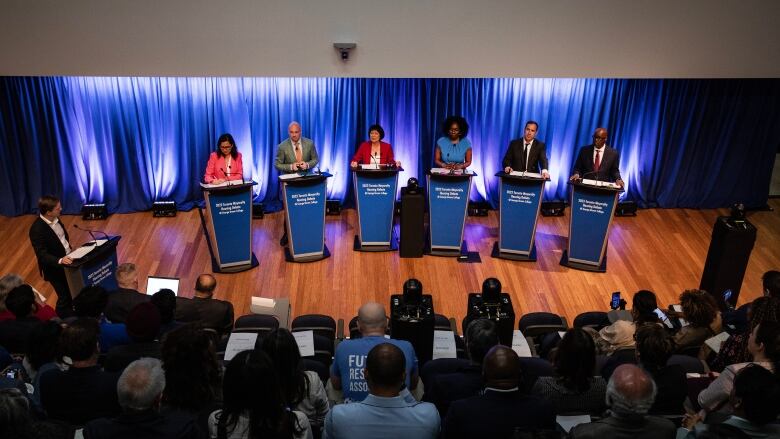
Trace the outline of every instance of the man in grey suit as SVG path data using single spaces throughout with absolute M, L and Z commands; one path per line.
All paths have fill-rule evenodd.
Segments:
M 275 161 L 275 167 L 281 173 L 290 173 L 308 170 L 316 166 L 319 160 L 316 148 L 311 139 L 301 137 L 301 127 L 298 122 L 294 121 L 289 124 L 288 129 L 289 138 L 281 142 L 278 146 Z
M 512 140 L 502 161 L 505 173 L 513 172 L 511 171 L 541 173 L 544 178 L 549 178 L 548 165 L 548 160 L 546 154 L 546 147 L 544 143 L 535 138 L 538 130 L 538 123 L 534 121 L 530 120 L 525 125 L 523 138 Z

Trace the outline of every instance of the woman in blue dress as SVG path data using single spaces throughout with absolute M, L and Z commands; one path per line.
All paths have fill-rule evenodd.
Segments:
M 437 167 L 458 170 L 462 170 L 467 168 L 471 165 L 472 157 L 472 150 L 470 141 L 466 137 L 469 128 L 465 119 L 459 116 L 450 116 L 444 121 L 443 130 L 446 135 L 438 139 L 436 144 L 434 161 Z

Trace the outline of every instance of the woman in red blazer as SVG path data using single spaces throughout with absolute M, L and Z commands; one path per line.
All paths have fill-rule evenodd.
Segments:
M 381 142 L 384 136 L 384 130 L 380 125 L 376 124 L 369 128 L 369 140 L 362 143 L 353 157 L 350 165 L 354 168 L 361 164 L 377 164 L 384 165 L 393 164 L 400 167 L 400 162 L 394 160 L 393 150 L 390 144 L 385 142 Z
M 218 147 L 216 151 L 211 153 L 207 164 L 207 168 L 204 177 L 205 183 L 212 184 L 219 184 L 229 180 L 240 180 L 243 178 L 242 157 L 241 153 L 237 151 L 235 142 L 231 134 L 225 133 L 220 136 L 218 140 Z

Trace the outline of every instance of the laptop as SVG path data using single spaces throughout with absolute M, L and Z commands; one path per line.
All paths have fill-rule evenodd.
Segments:
M 178 293 L 180 278 L 163 277 L 157 276 L 149 276 L 147 280 L 147 284 L 146 295 L 153 295 L 161 289 L 169 289 L 173 291 L 177 296 Z

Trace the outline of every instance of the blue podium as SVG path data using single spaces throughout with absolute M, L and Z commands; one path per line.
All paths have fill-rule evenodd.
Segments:
M 607 248 L 609 231 L 619 195 L 623 190 L 609 183 L 594 181 L 590 183 L 586 182 L 569 182 L 572 186 L 570 206 L 571 210 L 568 245 L 560 261 L 561 265 L 582 270 L 598 272 L 605 272 L 607 264 Z
M 499 178 L 499 240 L 494 244 L 492 256 L 499 258 L 524 261 L 536 261 L 535 233 L 543 195 L 544 185 L 548 179 L 542 178 L 539 174 L 527 175 L 523 174 L 517 175 L 500 172 L 495 175 Z
M 92 247 L 91 251 L 81 258 L 74 260 L 72 264 L 63 266 L 71 296 L 76 297 L 85 286 L 99 285 L 110 291 L 118 289 L 115 274 L 118 265 L 116 249 L 121 236 L 106 237 L 105 239 L 100 239 L 95 242 L 84 244 L 84 248 Z
M 289 236 L 289 244 L 285 249 L 285 259 L 290 262 L 308 262 L 320 260 L 331 256 L 324 242 L 326 201 L 327 197 L 327 178 L 332 175 L 328 173 L 280 174 L 279 178 L 282 188 L 285 213 L 285 222 Z
M 398 249 L 398 244 L 393 232 L 393 221 L 398 180 L 398 175 L 402 168 L 394 167 L 384 167 L 376 169 L 354 169 L 353 178 L 358 218 L 358 233 L 355 237 L 353 250 L 360 251 L 393 251 Z
M 477 175 L 473 172 L 459 173 L 449 173 L 433 168 L 427 175 L 427 189 L 429 208 L 429 231 L 428 254 L 439 256 L 450 256 L 459 257 L 467 253 L 467 243 L 463 240 L 465 220 L 468 206 L 472 177 Z
M 216 185 L 202 184 L 206 208 L 206 215 L 202 218 L 209 240 L 209 246 L 212 256 L 212 264 L 215 272 L 237 272 L 247 270 L 259 264 L 252 251 L 251 223 L 252 219 L 252 187 L 258 183 L 251 181 L 242 183 Z

